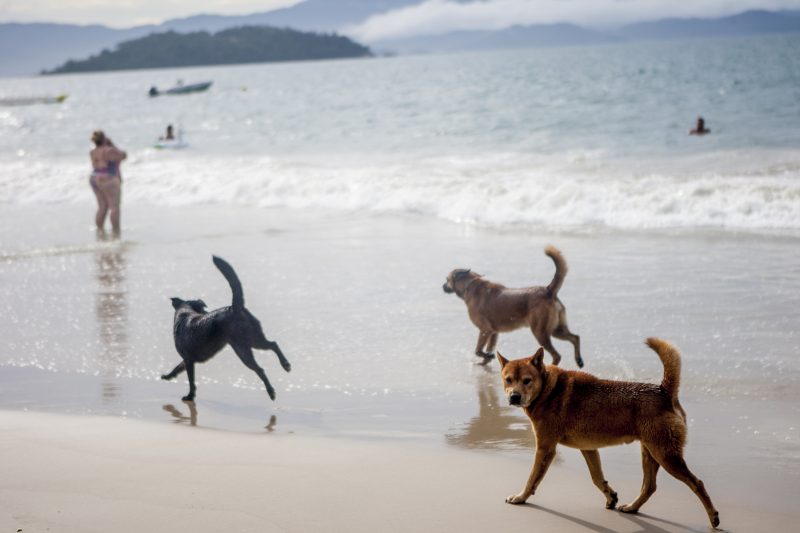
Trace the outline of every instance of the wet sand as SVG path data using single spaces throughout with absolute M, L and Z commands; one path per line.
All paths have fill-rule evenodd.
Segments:
M 28 489 L 3 481 L 0 490 L 14 496 L 11 516 L 58 522 L 49 509 L 27 512 L 56 475 L 72 476 L 81 463 L 66 455 L 59 472 L 34 470 L 35 459 L 70 450 L 92 459 L 100 447 L 117 450 L 117 465 L 132 470 L 152 462 L 177 470 L 163 477 L 165 493 L 180 495 L 178 511 L 152 499 L 133 516 L 175 516 L 193 506 L 179 472 L 200 468 L 206 458 L 185 459 L 159 454 L 222 439 L 248 446 L 251 441 L 278 446 L 275 462 L 258 465 L 283 491 L 273 507 L 267 498 L 256 500 L 262 508 L 236 507 L 235 475 L 219 486 L 219 508 L 207 499 L 205 509 L 234 509 L 237 516 L 197 514 L 197 521 L 258 519 L 276 530 L 306 530 L 327 521 L 340 530 L 379 527 L 379 515 L 394 517 L 397 530 L 481 529 L 509 525 L 510 529 L 550 523 L 549 531 L 706 531 L 704 513 L 692 494 L 662 473 L 645 522 L 604 511 L 577 451 L 565 450 L 541 489 L 542 507 L 519 510 L 500 505 L 504 496 L 518 489 L 527 474 L 532 439 L 527 421 L 503 403 L 496 363 L 482 367 L 471 356 L 477 334 L 458 298 L 440 291 L 447 271 L 466 266 L 512 287 L 549 282 L 554 268 L 541 249 L 550 242 L 563 250 L 571 269 L 561 293 L 572 329 L 581 335 L 588 371 L 604 377 L 659 382 L 661 369 L 656 356 L 641 344 L 645 336 L 660 335 L 681 347 L 684 358 L 681 400 L 691 419 L 687 461 L 706 483 L 730 531 L 759 531 L 797 517 L 793 497 L 800 485 L 800 368 L 797 309 L 800 302 L 800 248 L 793 238 L 722 234 L 494 231 L 416 217 L 215 207 L 162 209 L 137 206 L 125 210 L 123 241 L 95 241 L 88 206 L 44 206 L 36 210 L 9 208 L 0 213 L 0 348 L 0 406 L 21 430 L 3 432 L 5 464 L 26 473 Z M 286 375 L 271 354 L 257 355 L 279 393 L 271 403 L 258 380 L 227 350 L 198 369 L 198 400 L 193 409 L 180 401 L 186 382 L 163 383 L 156 378 L 179 361 L 172 345 L 170 296 L 204 299 L 212 308 L 229 304 L 230 289 L 210 261 L 212 252 L 232 262 L 242 280 L 248 307 L 260 318 L 269 337 L 278 340 L 294 368 Z M 625 500 L 636 494 L 641 480 L 636 446 L 603 450 L 606 474 Z M 152 456 L 140 456 L 123 442 L 91 437 L 92 432 L 114 434 L 121 427 L 136 427 Z M 367 465 L 405 479 L 381 501 L 382 484 L 356 462 L 363 453 L 387 461 Z M 501 335 L 499 348 L 506 356 L 520 357 L 536 349 L 528 332 Z M 113 470 L 92 469 L 97 494 L 77 496 L 80 508 L 109 503 L 95 499 L 111 484 L 121 483 Z M 228 468 L 221 444 L 204 476 L 215 480 Z M 292 470 L 323 489 L 310 498 L 289 476 Z M 567 368 L 575 368 L 569 344 L 556 342 Z M 356 499 L 332 483 L 354 478 Z M 323 460 L 313 472 L 292 451 Z M 129 487 L 120 501 L 150 489 L 149 482 Z M 84 435 L 63 430 L 60 420 L 92 430 Z M 22 450 L 30 450 L 31 463 L 13 459 Z M 357 514 L 370 506 L 379 510 L 359 521 Z M 39 411 L 74 414 L 63 419 Z M 250 522 L 230 522 L 243 530 Z
M 173 427 L 117 418 L 0 412 L 0 440 L 2 472 L 0 526 L 5 531 L 117 531 L 122 533 L 144 531 L 360 531 L 521 531 L 676 532 L 708 531 L 704 510 L 689 489 L 663 477 L 657 492 L 639 516 L 605 510 L 603 496 L 592 486 L 587 472 L 556 462 L 529 505 L 509 506 L 502 499 L 520 488 L 527 474 L 528 462 L 495 454 L 472 454 L 464 451 L 295 436 L 267 436 Z M 712 494 L 721 512 L 722 526 L 731 531 L 788 531 L 800 516 L 796 508 L 780 512 L 750 505 L 729 505 L 718 489 Z M 639 484 L 627 478 L 610 478 L 623 499 L 634 497 Z

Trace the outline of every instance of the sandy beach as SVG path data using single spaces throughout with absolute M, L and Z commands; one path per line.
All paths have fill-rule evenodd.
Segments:
M 504 495 L 515 492 L 527 472 L 528 462 L 494 453 L 476 453 L 420 447 L 284 435 L 256 435 L 165 426 L 147 422 L 115 418 L 41 414 L 4 411 L 0 413 L 0 460 L 4 479 L 0 488 L 3 504 L 0 521 L 3 531 L 120 531 L 360 531 L 483 531 L 499 528 L 506 531 L 679 532 L 708 530 L 702 509 L 689 490 L 663 475 L 657 492 L 642 515 L 634 516 L 603 509 L 603 498 L 590 483 L 587 472 L 557 462 L 530 503 L 516 508 L 503 503 Z M 771 509 L 729 499 L 718 472 L 710 482 L 726 531 L 788 531 L 800 516 L 796 508 Z M 631 498 L 639 487 L 632 472 L 607 472 L 623 499 Z M 754 479 L 751 486 L 768 479 Z
M 418 217 L 216 207 L 163 209 L 135 205 L 126 210 L 126 231 L 121 242 L 96 241 L 85 220 L 86 207 L 48 206 L 37 211 L 8 209 L 2 212 L 2 288 L 4 359 L 0 368 L 1 524 L 10 531 L 187 531 L 227 529 L 239 531 L 438 531 L 454 528 L 464 531 L 707 531 L 706 515 L 691 491 L 662 472 L 657 493 L 637 517 L 606 511 L 578 452 L 564 448 L 530 505 L 514 509 L 503 499 L 520 488 L 529 471 L 532 439 L 527 421 L 504 402 L 496 365 L 479 366 L 471 354 L 476 334 L 460 301 L 440 290 L 447 270 L 468 265 L 512 286 L 550 278 L 553 269 L 541 248 L 556 242 L 572 267 L 562 292 L 572 328 L 582 336 L 587 370 L 604 377 L 658 382 L 662 367 L 641 340 L 654 333 L 676 342 L 684 356 L 681 400 L 689 415 L 688 463 L 705 482 L 728 531 L 787 530 L 800 516 L 793 499 L 800 485 L 795 318 L 798 252 L 793 239 L 705 234 L 540 233 L 472 228 Z M 197 405 L 182 404 L 186 380 L 166 384 L 156 378 L 177 361 L 172 343 L 170 296 L 201 297 L 212 307 L 228 304 L 230 291 L 209 258 L 215 252 L 237 266 L 249 305 L 295 366 L 284 374 L 271 354 L 258 355 L 279 393 L 271 403 L 257 379 L 227 350 L 199 368 Z M 606 475 L 625 502 L 637 495 L 642 480 L 637 445 L 602 450 Z M 512 357 L 528 355 L 530 335 L 520 331 L 500 337 L 500 350 Z M 574 367 L 567 343 L 557 343 L 568 368 Z

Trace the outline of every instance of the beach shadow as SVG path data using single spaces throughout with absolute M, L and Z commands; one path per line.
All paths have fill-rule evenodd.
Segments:
M 95 276 L 97 284 L 95 292 L 95 318 L 98 340 L 97 361 L 102 376 L 101 383 L 101 394 L 104 404 L 113 401 L 119 394 L 119 385 L 113 380 L 128 358 L 128 309 L 126 275 L 125 247 L 120 241 L 108 239 L 104 234 L 98 234 L 98 243 L 102 244 L 95 252 Z
M 478 402 L 478 414 L 467 422 L 449 432 L 445 435 L 447 443 L 458 447 L 470 449 L 510 449 L 533 450 L 535 440 L 528 419 L 520 414 L 519 409 L 503 405 L 499 374 L 496 370 L 482 362 L 475 364 L 483 370 L 477 378 L 476 383 Z
M 563 519 L 578 525 L 589 530 L 599 533 L 616 533 L 616 530 L 612 529 L 569 515 L 535 504 L 529 503 L 524 503 L 518 507 L 521 507 L 533 509 L 545 512 Z M 654 532 L 653 533 L 664 530 L 657 529 L 646 529 L 642 531 Z
M 681 531 L 685 531 L 691 533 L 701 533 L 709 531 L 711 528 L 695 529 L 679 523 L 670 521 L 639 513 L 635 514 L 622 513 L 616 510 L 610 510 L 607 512 L 614 512 L 619 516 L 632 522 L 639 528 L 636 532 L 647 533 L 669 533 L 674 532 L 676 528 Z M 539 510 L 558 517 L 578 525 L 589 530 L 599 533 L 614 533 L 617 531 L 600 525 L 532 503 L 526 503 L 519 506 L 521 507 Z M 673 526 L 669 529 L 665 529 L 652 522 L 659 522 L 666 525 Z
M 198 415 L 195 403 L 186 401 L 182 402 L 189 408 L 189 416 L 183 415 L 173 404 L 167 404 L 162 406 L 163 410 L 169 413 L 174 418 L 173 422 L 177 424 L 181 424 L 193 426 L 197 426 L 197 421 Z
M 268 433 L 271 432 L 275 431 L 275 427 L 277 423 L 277 418 L 275 415 L 271 415 L 270 418 L 269 422 L 265 427 Z
M 639 512 L 635 514 L 625 513 L 619 512 L 620 516 L 629 520 L 642 528 L 642 531 L 653 532 L 659 532 L 668 531 L 656 526 L 651 522 L 656 522 L 671 526 L 674 528 L 679 528 L 683 531 L 694 533 L 702 533 L 710 531 L 711 527 L 697 528 L 692 528 L 682 524 L 650 515 Z M 713 531 L 726 531 L 721 529 L 717 529 Z

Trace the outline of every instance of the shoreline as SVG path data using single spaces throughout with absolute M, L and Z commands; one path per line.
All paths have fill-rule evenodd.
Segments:
M 4 254 L 0 300 L 11 320 L 5 322 L 0 365 L 0 410 L 27 434 L 3 433 L 10 462 L 24 450 L 48 446 L 42 460 L 64 448 L 83 450 L 81 457 L 103 456 L 102 449 L 124 448 L 128 443 L 91 436 L 128 427 L 141 428 L 150 447 L 213 447 L 215 441 L 290 443 L 277 451 L 291 457 L 295 443 L 310 457 L 325 457 L 319 472 L 298 471 L 336 494 L 342 489 L 327 485 L 332 477 L 355 478 L 367 504 L 392 514 L 377 496 L 384 484 L 367 476 L 371 466 L 389 476 L 402 475 L 408 491 L 423 494 L 427 500 L 390 492 L 410 512 L 433 522 L 405 522 L 396 530 L 484 529 L 507 523 L 511 530 L 529 530 L 532 519 L 560 531 L 707 531 L 705 515 L 690 491 L 663 473 L 643 523 L 609 519 L 578 452 L 564 448 L 541 490 L 542 503 L 524 513 L 488 507 L 519 488 L 530 467 L 532 437 L 527 419 L 504 403 L 496 364 L 479 366 L 471 352 L 476 334 L 459 299 L 442 293 L 441 284 L 450 269 L 464 266 L 513 287 L 549 281 L 553 264 L 541 253 L 545 244 L 558 245 L 571 269 L 559 296 L 568 308 L 569 326 L 581 336 L 586 369 L 601 378 L 659 383 L 663 368 L 641 341 L 654 334 L 677 344 L 683 355 L 681 401 L 689 416 L 688 464 L 706 483 L 726 527 L 756 531 L 796 513 L 790 497 L 800 485 L 799 362 L 795 355 L 797 271 L 785 267 L 800 260 L 794 241 L 746 236 L 533 233 L 484 229 L 413 216 L 211 206 L 166 209 L 135 204 L 124 212 L 122 242 L 96 242 L 87 220 L 92 211 L 74 206 L 50 206 L 37 213 L 14 209 L 0 213 L 0 236 Z M 203 298 L 212 309 L 230 303 L 230 289 L 209 260 L 212 252 L 233 263 L 244 286 L 249 309 L 262 321 L 267 336 L 278 341 L 294 368 L 285 374 L 269 352 L 257 355 L 278 393 L 277 402 L 270 402 L 258 379 L 227 349 L 199 369 L 196 415 L 180 400 L 187 386 L 184 379 L 168 383 L 157 378 L 176 364 L 168 297 Z M 604 470 L 624 503 L 639 491 L 641 477 L 637 445 L 602 450 Z M 502 354 L 514 358 L 531 354 L 531 333 L 522 330 L 500 336 Z M 120 456 L 125 472 L 145 464 L 166 462 L 153 450 L 151 457 Z M 278 530 L 300 529 L 302 511 L 292 502 Z M 220 447 L 206 476 L 216 480 L 229 463 Z M 68 430 L 62 440 L 60 419 L 91 429 L 83 441 Z M 405 457 L 391 464 L 358 464 L 360 450 L 372 457 Z M 345 531 L 355 526 L 332 515 L 313 515 Z M 566 368 L 574 368 L 570 345 L 556 341 Z M 180 472 L 170 472 L 170 494 L 184 491 Z M 105 489 L 115 474 L 109 471 L 90 482 Z M 103 505 L 96 495 L 82 495 L 81 507 Z M 138 501 L 134 488 L 112 487 L 128 500 Z M 263 464 L 270 475 L 287 476 L 279 464 Z M 35 478 L 34 497 L 54 479 Z M 270 520 L 258 509 L 242 508 L 237 512 Z M 506 482 L 487 480 L 507 468 Z M 150 501 L 141 516 L 161 511 Z M 157 475 L 150 479 L 135 490 L 147 492 Z M 345 459 L 324 455 L 338 449 Z M 249 524 L 227 517 L 245 531 Z M 33 503 L 15 499 L 20 510 Z M 369 517 L 364 524 L 385 528 Z M 217 495 L 226 506 L 232 497 Z
M 557 459 L 537 492 L 525 506 L 505 505 L 504 497 L 519 490 L 527 475 L 531 459 L 510 457 L 501 454 L 432 449 L 418 446 L 287 435 L 255 436 L 113 418 L 0 411 L 0 466 L 4 473 L 0 494 L 4 502 L 0 525 L 4 530 L 43 531 L 190 531 L 223 529 L 237 531 L 439 531 L 453 528 L 463 531 L 484 531 L 502 524 L 503 531 L 529 531 L 533 525 L 545 531 L 654 532 L 709 531 L 706 515 L 690 489 L 661 472 L 658 491 L 637 516 L 604 509 L 602 496 L 592 484 L 587 471 Z M 780 510 L 729 499 L 721 474 L 705 471 L 703 476 L 721 516 L 721 527 L 734 531 L 789 530 L 800 516 L 795 505 Z M 632 457 L 627 472 L 606 468 L 606 475 L 624 503 L 638 494 L 640 475 L 637 459 Z

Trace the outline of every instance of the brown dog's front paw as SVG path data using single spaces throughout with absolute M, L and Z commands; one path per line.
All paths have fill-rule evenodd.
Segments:
M 523 495 L 524 494 L 519 494 L 517 495 L 513 495 L 506 498 L 505 502 L 510 504 L 514 504 L 516 505 L 525 503 L 528 497 Z
M 606 509 L 615 509 L 616 506 L 618 502 L 618 496 L 616 492 L 611 492 L 611 493 L 608 500 L 606 504 Z
M 634 514 L 638 513 L 638 509 L 634 508 L 630 505 L 622 505 L 617 508 L 617 510 L 621 512 L 630 514 Z
M 713 515 L 711 518 L 711 522 L 713 529 L 717 529 L 720 523 L 719 515 L 719 511 L 714 511 Z

